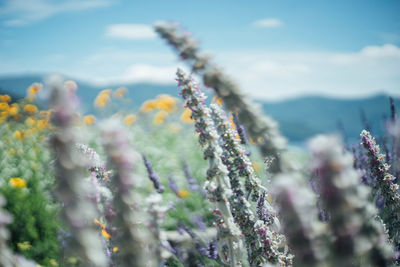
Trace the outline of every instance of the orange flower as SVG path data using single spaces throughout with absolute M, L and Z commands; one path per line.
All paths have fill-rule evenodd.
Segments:
M 110 95 L 112 91 L 111 89 L 105 89 L 107 90 L 102 90 L 98 95 L 95 100 L 94 105 L 97 107 L 105 107 L 109 102 L 111 100 Z
M 113 247 L 113 251 L 114 253 L 118 251 L 118 247 Z
M 221 107 L 223 104 L 223 102 L 221 98 L 217 96 L 214 96 L 212 101 L 215 103 L 219 104 Z
M 24 136 L 23 132 L 22 132 L 18 130 L 14 131 L 14 138 L 19 139 L 17 140 L 22 140 Z
M 49 125 L 47 120 L 38 120 L 37 123 L 37 128 L 40 130 L 42 130 L 48 127 L 48 125 Z
M 186 108 L 183 113 L 182 113 L 180 117 L 181 121 L 185 122 L 186 123 L 193 123 L 193 119 L 191 117 L 192 112 L 191 110 Z
M 87 125 L 91 125 L 94 124 L 95 120 L 96 120 L 95 116 L 91 115 L 84 116 L 84 120 L 83 118 L 85 124 Z
M 11 97 L 8 95 L 0 95 L 0 102 L 10 102 L 11 101 Z
M 142 105 L 140 109 L 141 112 L 145 112 L 143 113 L 149 112 L 156 108 L 156 102 L 153 100 L 148 100 L 146 101 L 142 104 Z
M 36 106 L 32 104 L 27 104 L 26 106 L 25 104 L 24 111 L 24 112 L 31 113 L 36 113 L 38 110 Z
M 0 105 L 0 110 L 7 110 L 7 112 L 9 108 L 9 104 L 6 102 L 1 102 Z
M 137 119 L 136 115 L 132 114 L 127 115 L 124 119 L 124 121 L 126 125 L 132 125 Z
M 164 110 L 168 112 L 173 112 L 175 109 L 177 100 L 173 97 L 169 95 L 165 95 L 159 95 L 156 100 L 155 105 L 156 103 L 156 108 L 161 109 L 159 110 Z
M 177 195 L 181 198 L 187 198 L 189 195 L 190 194 L 189 191 L 182 189 L 180 190 L 179 190 Z
M 162 110 L 158 112 L 157 112 L 153 119 L 153 123 L 156 124 L 161 124 L 165 122 L 165 118 L 169 115 L 168 114 L 166 111 Z
M 12 107 L 9 107 L 8 111 L 9 115 L 14 116 L 18 114 L 19 110 L 18 104 L 16 103 L 14 103 L 10 106 Z
M 27 184 L 25 180 L 18 177 L 13 177 L 12 179 L 11 177 L 9 182 L 12 187 L 17 188 L 22 188 L 26 187 Z
M 111 237 L 111 235 L 105 230 L 107 229 L 102 229 L 101 234 L 102 232 L 102 234 L 106 239 L 110 239 Z

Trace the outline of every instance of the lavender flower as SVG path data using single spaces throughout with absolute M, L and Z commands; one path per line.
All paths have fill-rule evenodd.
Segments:
M 146 217 L 141 211 L 139 207 L 141 204 L 136 196 L 132 191 L 135 181 L 133 174 L 135 164 L 139 159 L 139 155 L 131 149 L 125 130 L 115 121 L 112 120 L 102 123 L 102 132 L 104 144 L 108 157 L 109 163 L 113 168 L 112 187 L 115 194 L 113 199 L 113 203 L 116 213 L 113 223 L 117 229 L 118 233 L 115 237 L 115 242 L 119 248 L 118 254 L 119 266 L 151 266 L 155 264 L 149 248 L 151 244 L 152 239 L 143 223 L 147 221 Z
M 196 183 L 196 181 L 192 176 L 190 172 L 189 167 L 186 162 L 183 162 L 183 170 L 186 178 L 189 185 L 190 190 L 195 191 L 199 190 L 200 186 Z
M 399 230 L 400 220 L 400 194 L 398 193 L 399 185 L 395 183 L 395 177 L 389 173 L 389 166 L 385 161 L 385 156 L 380 153 L 380 149 L 375 140 L 368 131 L 364 130 L 361 132 L 362 143 L 367 152 L 372 173 L 376 179 L 376 182 L 373 189 L 383 198 L 385 208 L 381 212 L 381 216 L 389 231 L 389 235 L 394 244 L 396 249 L 400 249 L 400 234 Z
M 246 145 L 247 143 L 247 139 L 245 130 L 242 124 L 240 124 L 238 116 L 235 114 L 233 114 L 233 120 L 235 124 L 237 132 L 240 138 L 240 142 L 242 145 Z
M 270 170 L 273 172 L 278 172 L 282 170 L 281 154 L 286 148 L 286 140 L 280 135 L 277 123 L 271 118 L 266 116 L 262 116 L 261 108 L 250 101 L 244 94 L 239 91 L 238 87 L 213 64 L 209 60 L 208 56 L 200 55 L 199 50 L 197 46 L 197 42 L 178 30 L 174 24 L 164 22 L 160 22 L 155 25 L 155 30 L 159 33 L 161 37 L 167 40 L 169 44 L 175 48 L 180 55 L 182 59 L 186 60 L 192 67 L 193 72 L 202 75 L 204 84 L 214 89 L 215 93 L 221 98 L 228 109 L 233 113 L 237 112 L 240 121 L 244 123 L 247 129 L 249 136 L 256 140 L 262 140 L 258 147 L 264 157 L 271 156 L 276 158 L 273 165 Z
M 248 254 L 249 261 L 251 265 L 258 266 L 267 262 L 279 263 L 283 265 L 291 265 L 292 255 L 288 254 L 284 252 L 284 236 L 277 233 L 272 229 L 278 230 L 279 220 L 274 216 L 275 212 L 270 204 L 259 196 L 265 194 L 266 190 L 261 184 L 252 167 L 252 165 L 239 141 L 235 138 L 237 135 L 236 131 L 229 126 L 221 108 L 215 104 L 211 104 L 211 108 L 214 121 L 217 127 L 224 148 L 223 161 L 229 171 L 229 176 L 234 194 L 230 199 L 233 215 L 243 234 Z M 242 176 L 245 176 L 245 187 L 247 192 L 247 196 L 252 195 L 252 201 L 258 201 L 258 220 L 256 219 L 245 194 L 242 189 L 242 185 L 238 178 Z
M 212 259 L 217 259 L 218 257 L 218 251 L 216 245 L 217 244 L 213 241 L 209 242 L 207 251 L 208 253 L 208 257 Z
M 360 178 L 358 174 L 353 168 L 353 159 L 351 154 L 343 151 L 342 145 L 336 137 L 318 136 L 310 141 L 309 146 L 313 154 L 313 170 L 319 174 L 321 183 L 321 197 L 327 210 L 330 214 L 330 219 L 328 222 L 334 239 L 330 253 L 330 259 L 338 265 L 351 265 L 356 260 L 362 257 L 369 256 L 370 257 L 363 260 L 369 260 L 371 265 L 378 266 L 388 266 L 393 258 L 393 251 L 387 240 L 384 227 L 381 222 L 375 219 L 377 212 L 375 208 L 368 200 L 369 188 L 358 183 Z
M 100 266 L 107 266 L 107 260 L 102 249 L 99 235 L 91 222 L 97 217 L 96 209 L 91 203 L 87 201 L 86 196 L 90 194 L 88 186 L 83 181 L 85 165 L 85 158 L 74 149 L 77 137 L 75 131 L 72 127 L 73 117 L 77 107 L 77 99 L 73 92 L 66 94 L 61 79 L 54 78 L 51 84 L 52 92 L 51 98 L 54 111 L 52 120 L 57 129 L 52 139 L 52 143 L 56 158 L 55 168 L 56 172 L 56 186 L 55 193 L 59 200 L 63 205 L 61 212 L 61 216 L 68 224 L 71 232 L 70 245 L 69 249 L 73 248 L 87 265 Z
M 178 186 L 172 176 L 171 174 L 168 178 L 169 182 L 168 185 L 171 190 L 177 195 L 179 195 L 179 190 Z
M 228 200 L 232 193 L 229 178 L 227 177 L 228 171 L 222 162 L 221 158 L 222 154 L 222 150 L 218 143 L 218 135 L 215 129 L 214 124 L 211 118 L 211 111 L 205 106 L 204 101 L 205 97 L 203 93 L 197 90 L 196 86 L 191 79 L 185 77 L 185 74 L 178 68 L 177 76 L 181 90 L 182 97 L 186 100 L 186 107 L 192 109 L 192 116 L 195 122 L 196 131 L 199 133 L 199 143 L 203 148 L 204 154 L 204 158 L 209 160 L 210 167 L 207 172 L 207 181 L 205 187 L 210 201 L 216 204 L 217 209 L 221 212 L 221 220 L 217 223 L 219 231 L 219 237 L 221 241 L 220 245 L 227 244 L 229 248 L 229 266 L 236 266 L 241 265 L 237 249 L 241 246 L 239 237 L 242 233 L 234 222 L 230 207 Z
M 158 176 L 157 173 L 155 173 L 152 167 L 150 162 L 149 162 L 144 154 L 142 154 L 142 157 L 147 170 L 149 179 L 152 181 L 153 185 L 157 192 L 161 194 L 164 190 L 164 186 L 160 184 L 160 181 Z

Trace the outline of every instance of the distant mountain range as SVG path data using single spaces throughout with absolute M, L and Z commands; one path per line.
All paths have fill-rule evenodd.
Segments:
M 339 99 L 315 96 L 307 96 L 275 102 L 259 102 L 262 106 L 265 113 L 271 116 L 279 122 L 281 131 L 291 142 L 301 142 L 316 134 L 336 132 L 344 133 L 351 144 L 358 139 L 360 133 L 364 126 L 362 117 L 364 116 L 370 126 L 373 133 L 378 136 L 382 135 L 384 128 L 384 117 L 390 117 L 389 95 L 377 95 L 368 98 L 348 99 Z M 128 94 L 131 99 L 132 106 L 137 108 L 147 99 L 153 98 L 159 94 L 169 94 L 177 97 L 178 91 L 176 85 L 136 84 L 124 85 L 128 90 Z M 34 82 L 40 82 L 44 79 L 39 75 L 24 76 L 7 76 L 0 77 L 0 93 L 8 93 L 14 98 L 19 98 L 25 96 L 27 87 Z M 93 112 L 92 104 L 99 91 L 105 89 L 105 87 L 98 87 L 81 81 L 77 81 L 79 88 L 77 94 L 83 103 L 91 103 L 86 107 L 86 111 Z M 395 105 L 400 108 L 400 99 L 395 97 Z M 111 89 L 115 89 L 121 86 L 112 86 Z

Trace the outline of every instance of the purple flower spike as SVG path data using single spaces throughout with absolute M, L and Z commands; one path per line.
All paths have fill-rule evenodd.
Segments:
M 147 170 L 149 179 L 151 180 L 157 192 L 161 194 L 162 193 L 164 192 L 164 186 L 160 184 L 160 181 L 158 175 L 154 172 L 150 162 L 149 162 L 144 154 L 142 154 L 142 157 Z

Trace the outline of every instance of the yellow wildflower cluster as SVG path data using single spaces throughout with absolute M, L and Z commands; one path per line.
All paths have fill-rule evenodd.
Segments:
M 162 95 L 158 95 L 156 99 L 148 100 L 143 103 L 140 110 L 145 113 L 148 112 L 152 111 L 156 109 L 164 111 L 171 113 L 175 111 L 176 109 L 177 99 L 169 95 L 163 94 Z
M 111 100 L 111 94 L 112 90 L 110 89 L 105 89 L 107 90 L 102 90 L 98 95 L 95 100 L 94 105 L 101 108 L 107 106 Z
M 9 180 L 10 186 L 11 186 L 15 188 L 22 188 L 26 187 L 27 184 L 25 180 L 21 178 L 17 177 L 10 178 L 10 182 Z
M 0 103 L 4 102 L 7 103 L 11 101 L 11 97 L 8 95 L 0 95 Z

